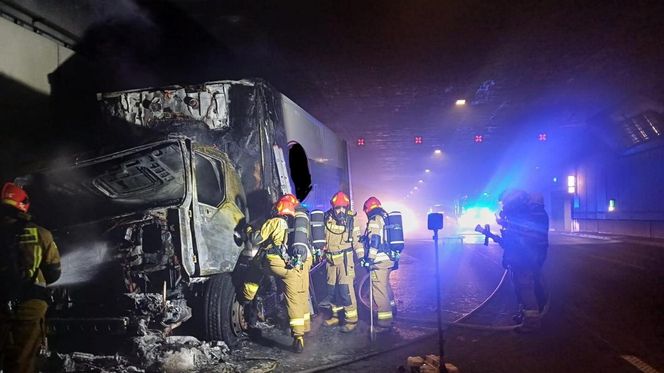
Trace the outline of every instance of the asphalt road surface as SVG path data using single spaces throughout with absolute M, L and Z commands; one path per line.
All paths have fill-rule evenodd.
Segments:
M 446 326 L 445 360 L 453 363 L 463 372 L 664 372 L 664 242 L 638 240 L 633 238 L 551 234 L 549 257 L 544 268 L 544 278 L 550 293 L 550 306 L 543 318 L 541 331 L 525 335 L 508 329 L 514 324 L 510 317 L 517 308 L 509 277 L 481 309 L 475 310 L 496 288 L 504 274 L 501 264 L 502 249 L 494 244 L 482 246 L 482 237 L 474 235 L 441 238 L 439 244 L 441 280 L 441 314 Z M 244 340 L 232 350 L 231 361 L 243 371 L 261 372 L 270 371 L 292 372 L 332 371 L 393 372 L 409 357 L 437 353 L 435 256 L 433 242 L 428 240 L 411 240 L 406 243 L 399 270 L 392 272 L 391 281 L 397 302 L 398 314 L 393 332 L 382 335 L 372 343 L 369 338 L 367 310 L 360 309 L 360 325 L 353 333 L 343 334 L 337 329 L 322 326 L 323 314 L 312 319 L 312 333 L 306 336 L 304 354 L 290 352 L 289 330 L 265 327 L 262 336 Z M 204 371 L 221 371 L 231 366 L 220 364 Z M 466 315 L 463 327 L 454 321 Z
M 453 363 L 464 372 L 664 372 L 664 252 L 664 246 L 661 242 L 641 241 L 622 237 L 578 236 L 552 234 L 548 261 L 543 272 L 551 295 L 550 309 L 544 317 L 541 331 L 533 334 L 521 334 L 511 331 L 476 330 L 451 326 L 446 333 L 446 360 Z M 458 300 L 446 298 L 442 305 L 448 316 L 466 311 L 468 305 L 478 299 L 495 277 L 501 249 L 493 244 L 485 249 L 466 243 L 457 278 L 448 295 L 467 295 Z M 430 338 L 408 347 L 338 368 L 330 371 L 393 371 L 410 356 L 437 352 L 436 338 Z M 509 323 L 513 295 L 509 282 L 485 308 L 469 321 L 489 326 Z M 422 243 L 422 250 L 410 250 L 412 254 L 423 260 L 428 260 Z M 420 248 L 420 243 L 408 246 Z

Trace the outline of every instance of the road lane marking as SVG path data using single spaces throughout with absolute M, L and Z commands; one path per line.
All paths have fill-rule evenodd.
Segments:
M 620 357 L 634 366 L 641 371 L 645 373 L 659 373 L 659 371 L 643 361 L 637 357 L 632 355 L 621 355 Z

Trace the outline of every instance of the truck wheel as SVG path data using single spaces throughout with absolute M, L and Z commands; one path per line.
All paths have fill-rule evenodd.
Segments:
M 225 273 L 212 276 L 206 283 L 205 287 L 203 303 L 204 311 L 204 335 L 206 340 L 222 340 L 230 345 L 236 342 L 243 335 L 243 331 L 246 327 L 243 315 L 242 308 L 237 300 L 235 288 L 230 273 Z

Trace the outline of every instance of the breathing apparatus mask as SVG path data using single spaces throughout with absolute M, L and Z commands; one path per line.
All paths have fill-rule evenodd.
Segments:
M 332 218 L 334 219 L 336 224 L 342 226 L 346 226 L 348 223 L 349 217 L 347 208 L 342 206 L 340 206 L 332 208 L 331 213 Z

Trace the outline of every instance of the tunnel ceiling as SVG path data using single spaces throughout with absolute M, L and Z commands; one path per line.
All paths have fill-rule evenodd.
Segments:
M 411 2 L 394 1 L 330 2 L 292 1 L 270 2 L 248 1 L 177 0 L 104 2 L 72 1 L 76 6 L 63 7 L 59 1 L 18 2 L 61 24 L 63 19 L 76 20 L 69 29 L 81 35 L 88 25 L 113 19 L 131 19 L 156 25 L 162 32 L 157 35 L 174 35 L 182 48 L 198 39 L 211 40 L 209 46 L 226 50 L 228 61 L 216 61 L 231 67 L 229 77 L 262 76 L 350 142 L 354 159 L 382 163 L 384 180 L 410 180 L 417 176 L 409 172 L 416 157 L 425 157 L 437 146 L 456 154 L 477 154 L 476 135 L 483 135 L 483 156 L 523 135 L 534 139 L 542 131 L 553 137 L 572 128 L 584 128 L 587 119 L 628 97 L 642 95 L 661 100 L 664 63 L 664 24 L 658 15 L 664 14 L 663 1 L 540 1 L 473 1 L 457 2 L 434 0 Z M 414 146 L 414 136 L 423 136 L 423 145 Z M 357 138 L 365 138 L 365 147 L 354 146 Z M 456 99 L 466 99 L 465 107 L 454 106 Z

